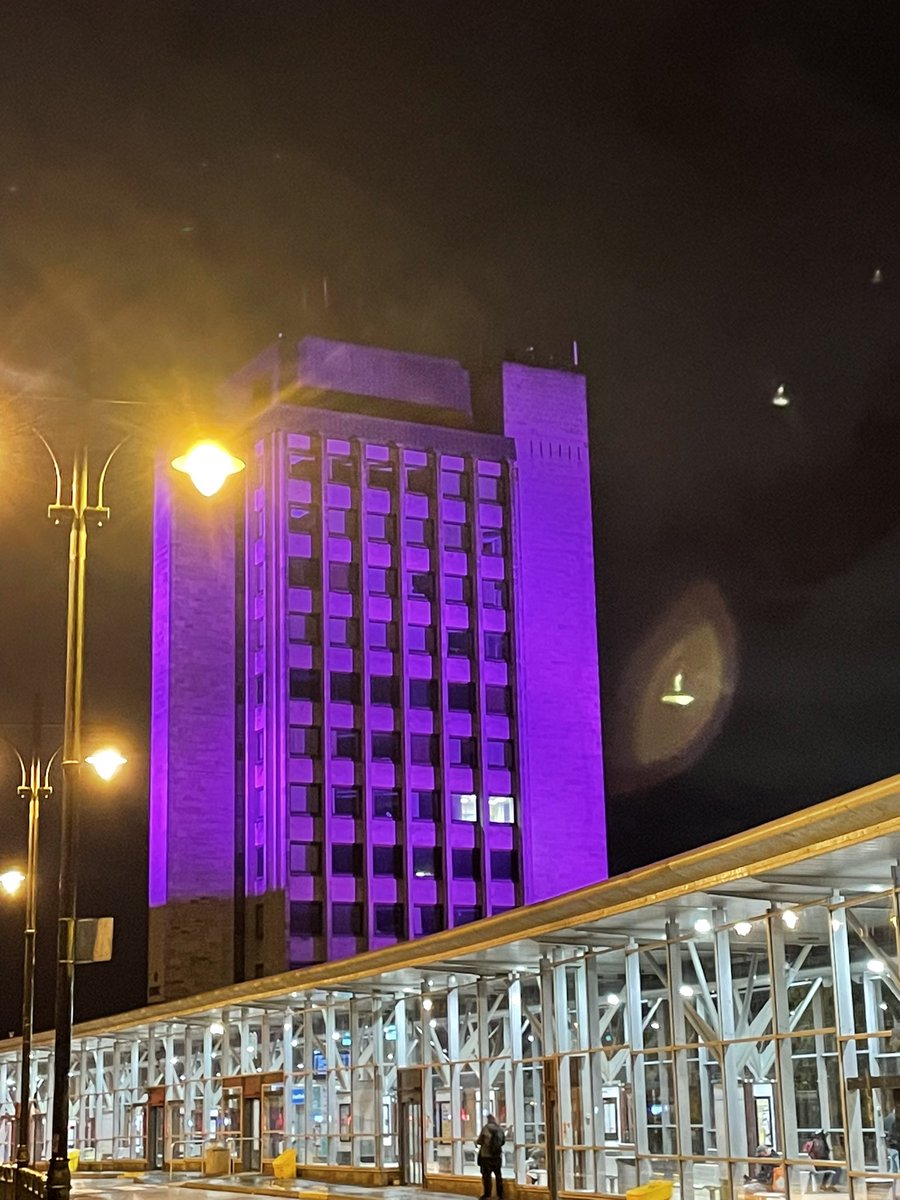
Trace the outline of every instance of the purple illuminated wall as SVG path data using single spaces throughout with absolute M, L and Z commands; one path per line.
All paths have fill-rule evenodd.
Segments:
M 585 378 L 577 374 L 508 363 L 502 369 L 504 431 L 516 445 L 517 653 L 520 687 L 519 731 L 524 803 L 523 817 L 525 900 L 531 903 L 591 883 L 607 875 L 592 520 Z
M 151 999 L 171 998 L 204 987 L 354 953 L 470 921 L 598 880 L 606 870 L 585 384 L 580 375 L 511 364 L 503 366 L 494 420 L 479 424 L 473 415 L 468 375 L 458 363 L 310 338 L 263 354 L 230 381 L 231 406 L 252 420 L 243 485 L 244 527 L 237 540 L 227 504 L 204 509 L 188 489 L 160 482 L 156 506 L 151 804 Z M 243 791 L 235 798 L 235 737 L 241 737 Z M 243 636 L 235 635 L 237 588 L 242 587 Z M 234 700 L 236 670 L 246 700 L 241 711 Z
M 164 467 L 157 474 L 154 509 L 149 884 L 149 992 L 152 999 L 218 985 L 233 974 L 233 947 L 235 719 L 235 638 L 234 539 L 232 510 L 227 500 L 204 501 L 183 477 L 173 478 Z

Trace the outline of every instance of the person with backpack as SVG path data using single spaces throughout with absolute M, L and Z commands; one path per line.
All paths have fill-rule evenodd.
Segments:
M 492 1184 L 492 1174 L 496 1179 L 498 1200 L 502 1200 L 503 1195 L 502 1166 L 502 1151 L 505 1141 L 505 1136 L 492 1113 L 488 1113 L 483 1127 L 476 1141 L 479 1168 L 482 1176 L 483 1187 L 481 1200 L 490 1200 Z
M 803 1147 L 814 1162 L 830 1160 L 832 1156 L 825 1131 L 820 1129 Z M 818 1166 L 814 1169 L 822 1175 L 822 1191 L 834 1191 L 837 1173 L 834 1167 L 826 1166 Z

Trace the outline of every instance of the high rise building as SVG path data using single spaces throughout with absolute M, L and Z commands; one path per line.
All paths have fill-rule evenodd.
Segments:
M 606 872 L 595 595 L 585 380 L 579 373 L 508 362 L 473 390 L 467 371 L 452 361 L 307 337 L 289 351 L 282 342 L 242 369 L 227 389 L 233 417 L 246 429 L 247 472 L 236 480 L 240 503 L 198 507 L 180 481 L 159 473 L 155 506 L 150 834 L 150 1000 L 165 999 L 438 931 L 598 881 Z

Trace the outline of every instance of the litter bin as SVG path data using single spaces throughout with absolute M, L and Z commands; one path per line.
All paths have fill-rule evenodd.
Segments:
M 275 1157 L 273 1161 L 273 1170 L 274 1178 L 279 1180 L 292 1179 L 296 1179 L 297 1167 L 297 1154 L 295 1149 L 291 1148 L 284 1151 Z
M 230 1151 L 227 1146 L 213 1145 L 205 1148 L 203 1162 L 203 1175 L 213 1176 L 228 1175 L 231 1169 L 231 1158 Z
M 73 1150 L 69 1150 L 67 1155 L 70 1175 L 77 1173 L 79 1169 L 80 1157 L 80 1152 L 77 1148 Z

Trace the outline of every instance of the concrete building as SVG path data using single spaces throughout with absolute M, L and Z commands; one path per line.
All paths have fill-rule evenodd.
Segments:
M 584 376 L 509 362 L 474 388 L 465 369 L 452 361 L 306 337 L 297 347 L 275 346 L 242 370 L 227 389 L 232 423 L 246 430 L 247 472 L 235 481 L 241 503 L 200 508 L 181 481 L 159 473 L 155 512 L 150 847 L 150 999 L 156 1001 L 356 953 L 451 928 L 598 881 L 606 872 L 592 521 Z
M 621 1195 L 637 1181 L 671 1180 L 675 1200 L 802 1198 L 822 1184 L 845 1200 L 887 1200 L 900 1184 L 900 1168 L 891 1133 L 899 1084 L 900 775 L 758 828 L 568 895 L 339 963 L 328 963 L 75 1027 L 71 1063 L 71 1130 L 83 1162 L 123 1170 L 147 1166 L 198 1169 L 209 1146 L 227 1145 L 234 1170 L 260 1171 L 284 1149 L 296 1150 L 301 1175 L 333 1183 L 423 1183 L 441 1195 L 481 1191 L 473 1141 L 487 1109 L 507 1128 L 503 1165 L 511 1196 Z M 32 1125 L 36 1159 L 47 1156 L 53 1036 L 37 1036 Z M 0 1159 L 14 1151 L 18 1042 L 0 1042 Z M 820 1130 L 827 1136 L 828 1158 L 812 1160 L 806 1147 Z

